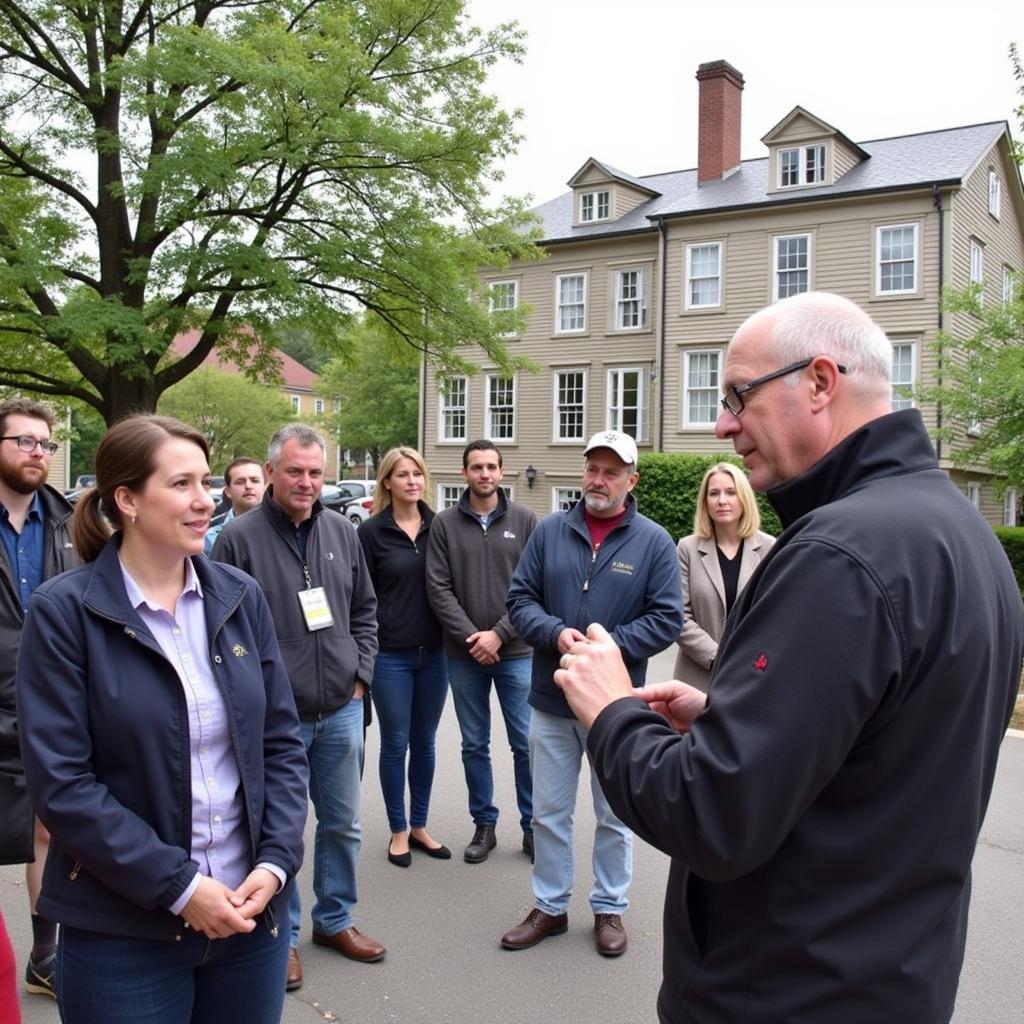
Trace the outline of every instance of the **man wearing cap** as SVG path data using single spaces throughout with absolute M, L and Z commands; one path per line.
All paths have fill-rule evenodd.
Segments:
M 552 679 L 561 657 L 582 639 L 587 625 L 598 621 L 611 633 L 622 651 L 634 686 L 643 686 L 648 658 L 672 645 L 682 626 L 682 599 L 673 541 L 664 529 L 638 512 L 633 491 L 638 481 L 636 443 L 619 431 L 603 431 L 593 436 L 584 452 L 583 499 L 568 511 L 546 517 L 531 536 L 509 586 L 507 605 L 512 625 L 534 650 L 531 684 L 530 755 L 533 791 L 535 861 L 532 875 L 535 905 L 525 920 L 501 938 L 503 948 L 519 951 L 567 930 L 567 910 L 573 886 L 573 822 L 577 782 L 587 735 Z M 632 875 L 632 833 L 613 813 L 593 772 L 591 786 L 597 822 L 592 856 L 595 878 L 590 895 L 597 952 L 616 957 L 626 950 L 627 939 L 622 920 Z

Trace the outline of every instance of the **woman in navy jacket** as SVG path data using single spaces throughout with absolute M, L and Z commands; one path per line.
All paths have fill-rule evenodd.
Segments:
M 17 672 L 17 691 L 27 780 L 34 806 L 52 836 L 38 910 L 61 925 L 56 974 L 57 996 L 64 1024 L 221 1024 L 232 1015 L 262 1024 L 278 1024 L 283 1000 L 289 929 L 278 927 L 301 859 L 307 800 L 307 771 L 294 702 L 265 600 L 255 581 L 240 571 L 201 557 L 211 512 L 207 445 L 201 434 L 176 420 L 136 415 L 111 427 L 96 452 L 97 486 L 80 500 L 71 529 L 83 566 L 48 581 L 35 591 L 26 620 Z

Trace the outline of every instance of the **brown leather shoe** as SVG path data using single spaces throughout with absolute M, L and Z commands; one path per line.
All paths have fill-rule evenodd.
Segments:
M 567 914 L 551 915 L 534 908 L 520 925 L 503 935 L 500 943 L 505 949 L 516 950 L 530 948 L 549 936 L 564 934 L 567 930 Z
M 377 962 L 385 957 L 385 947 L 375 940 L 363 935 L 353 926 L 330 935 L 314 929 L 312 938 L 314 944 L 331 948 L 351 959 L 362 962 Z
M 290 948 L 287 962 L 286 987 L 287 992 L 295 991 L 301 987 L 303 980 L 303 970 L 296 948 Z
M 594 917 L 594 927 L 596 948 L 601 955 L 609 957 L 615 957 L 624 953 L 627 947 L 628 940 L 620 915 L 604 913 L 596 913 Z

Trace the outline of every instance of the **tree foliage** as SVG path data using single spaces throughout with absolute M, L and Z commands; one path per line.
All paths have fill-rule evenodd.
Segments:
M 386 331 L 378 322 L 366 319 L 355 325 L 350 335 L 351 355 L 334 359 L 325 366 L 320 377 L 319 390 L 325 395 L 338 400 L 339 412 L 325 417 L 325 427 L 338 438 L 340 446 L 360 453 L 369 452 L 375 466 L 385 450 L 397 445 L 416 446 L 418 436 L 419 368 L 409 349 L 390 343 Z
M 486 196 L 498 163 L 516 144 L 514 120 L 484 90 L 487 67 L 501 58 L 520 59 L 522 33 L 511 23 L 484 32 L 466 22 L 466 0 L 170 0 L 74 5 L 40 0 L 0 1 L 0 385 L 84 401 L 110 421 L 128 412 L 154 409 L 160 395 L 198 368 L 214 346 L 258 376 L 272 365 L 267 325 L 282 320 L 303 325 L 322 344 L 339 344 L 355 311 L 371 310 L 392 338 L 403 339 L 445 369 L 460 367 L 459 344 L 480 344 L 498 365 L 512 367 L 497 324 L 488 316 L 476 270 L 482 265 L 535 256 L 523 203 L 510 200 L 491 210 Z M 166 358 L 174 335 L 197 327 L 201 340 L 186 357 Z
M 211 471 L 220 472 L 235 457 L 245 455 L 262 461 L 270 437 L 276 429 L 294 418 L 291 403 L 279 390 L 248 380 L 242 376 L 208 367 L 202 367 L 162 394 L 158 408 L 159 413 L 178 418 L 200 430 L 209 442 Z

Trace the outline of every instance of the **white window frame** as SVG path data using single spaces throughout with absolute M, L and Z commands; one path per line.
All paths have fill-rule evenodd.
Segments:
M 613 279 L 614 322 L 616 331 L 633 332 L 646 330 L 648 326 L 648 308 L 647 289 L 649 276 L 644 266 L 615 268 Z M 627 275 L 636 275 L 636 291 L 628 297 L 624 296 L 623 287 Z M 624 324 L 626 308 L 635 305 L 636 324 Z
M 979 301 L 983 303 L 984 299 L 984 245 L 974 237 L 970 239 L 970 283 L 980 285 Z
M 647 395 L 646 377 L 647 371 L 643 366 L 622 366 L 608 368 L 606 375 L 606 401 L 605 430 L 616 430 L 629 434 L 638 444 L 647 441 L 646 415 Z M 623 390 L 623 374 L 637 374 L 637 405 L 628 407 L 622 404 Z M 627 409 L 636 410 L 636 430 L 631 430 L 623 425 Z
M 575 486 L 570 487 L 551 487 L 551 512 L 554 513 L 565 510 L 564 506 L 570 503 L 574 504 L 582 499 L 582 488 Z
M 988 213 L 997 220 L 1000 218 L 1001 206 L 1001 180 L 995 170 L 990 168 L 989 173 Z
M 586 427 L 588 372 L 585 368 L 576 368 L 570 367 L 553 370 L 552 383 L 552 403 L 553 407 L 552 438 L 555 443 L 580 443 L 585 442 L 587 436 Z M 561 381 L 562 375 L 579 374 L 582 378 L 582 396 L 578 406 L 580 414 L 580 431 L 578 435 L 566 436 L 561 433 L 561 412 L 563 407 L 560 403 L 561 391 Z M 572 403 L 564 408 L 576 410 L 577 403 Z
M 322 415 L 325 410 L 325 404 L 323 398 L 314 398 L 314 413 L 318 415 Z
M 965 491 L 967 497 L 975 506 L 980 512 L 981 504 L 981 486 L 979 482 L 975 481 L 967 481 Z
M 1017 516 L 1017 488 L 1009 487 L 1004 491 L 1003 500 L 1003 526 L 1016 526 Z
M 515 311 L 518 307 L 518 297 L 519 283 L 517 279 L 494 280 L 488 284 L 489 300 L 489 313 Z M 495 296 L 499 289 L 507 289 L 511 288 L 511 304 L 505 304 L 499 305 L 495 300 Z
M 780 291 L 780 273 L 798 273 L 801 268 L 788 268 L 784 271 L 779 267 L 780 246 L 782 242 L 800 239 L 806 239 L 806 263 L 807 287 L 801 292 L 791 292 L 786 294 L 799 294 L 813 290 L 813 238 L 811 232 L 797 232 L 773 236 L 772 243 L 772 291 L 773 301 L 777 301 L 781 298 Z
M 684 310 L 722 309 L 723 288 L 722 267 L 723 242 L 718 240 L 689 243 L 685 244 L 684 263 Z M 693 255 L 696 250 L 709 249 L 717 249 L 717 263 L 715 275 L 703 274 L 698 277 L 693 274 Z M 715 302 L 694 302 L 692 294 L 692 283 L 715 280 L 717 289 L 717 296 Z
M 609 189 L 599 189 L 581 193 L 579 197 L 579 223 L 595 223 L 609 220 L 611 209 L 611 193 Z M 604 211 L 602 216 L 602 205 Z
M 908 388 L 912 390 L 917 384 L 917 341 L 896 338 L 892 342 L 893 357 L 890 366 L 891 401 L 893 412 L 909 408 L 914 408 L 916 404 L 912 396 L 897 395 L 897 388 Z M 909 366 L 909 379 L 895 379 L 897 349 L 909 350 L 909 363 L 901 359 L 900 366 Z
M 686 349 L 682 355 L 681 377 L 682 383 L 681 395 L 682 401 L 681 415 L 683 428 L 707 430 L 713 429 L 718 415 L 721 379 L 725 350 L 718 347 Z M 691 360 L 696 356 L 714 356 L 716 361 L 714 372 L 716 379 L 714 384 L 699 388 L 691 387 Z M 711 410 L 711 418 L 707 420 L 695 420 L 690 418 L 690 394 L 694 391 L 713 391 Z
M 464 484 L 457 485 L 440 483 L 437 486 L 437 494 L 436 505 L 437 511 L 441 511 L 447 508 L 457 505 L 465 488 Z
M 589 279 L 589 274 L 585 271 L 574 272 L 558 274 L 555 276 L 554 311 L 554 333 L 560 335 L 581 335 L 587 332 L 587 306 Z M 563 306 L 561 301 L 562 281 L 579 278 L 583 281 L 581 302 L 566 303 L 566 307 L 582 305 L 582 326 L 562 328 L 562 312 Z
M 825 184 L 827 154 L 825 143 L 815 143 L 807 146 L 787 147 L 778 151 L 776 167 L 777 179 L 777 187 L 781 189 L 804 187 Z M 796 153 L 796 181 L 784 182 L 783 160 Z M 813 174 L 807 173 L 812 166 Z
M 462 401 L 461 405 L 448 405 L 448 399 L 452 396 L 443 388 L 438 388 L 438 437 L 439 443 L 466 443 L 468 435 L 469 409 L 469 378 L 465 375 L 457 375 L 449 379 L 449 385 L 460 385 Z M 447 429 L 450 413 L 452 420 L 460 410 L 462 419 L 462 434 L 449 433 Z
M 1003 270 L 1002 297 L 1002 303 L 1004 307 L 1007 306 L 1012 302 L 1014 290 L 1014 271 L 1008 266 L 1004 265 Z
M 919 227 L 917 223 L 906 223 L 879 225 L 876 229 L 876 241 L 875 290 L 877 295 L 899 295 L 912 294 L 918 292 L 919 260 Z M 904 258 L 883 260 L 883 233 L 909 229 L 912 233 L 913 254 L 909 260 Z M 883 268 L 886 264 L 899 265 L 908 263 L 912 265 L 912 282 L 910 287 L 888 288 L 883 287 Z
M 297 395 L 289 395 L 293 413 L 297 414 L 301 412 L 301 398 Z
M 486 374 L 485 379 L 485 417 L 484 422 L 485 430 L 484 435 L 487 440 L 514 444 L 516 432 L 517 386 L 517 379 L 515 375 L 509 377 L 498 374 Z M 494 394 L 492 389 L 506 383 L 511 385 L 511 404 L 493 405 Z M 511 433 L 500 433 L 495 430 L 496 422 L 495 413 L 510 411 Z

